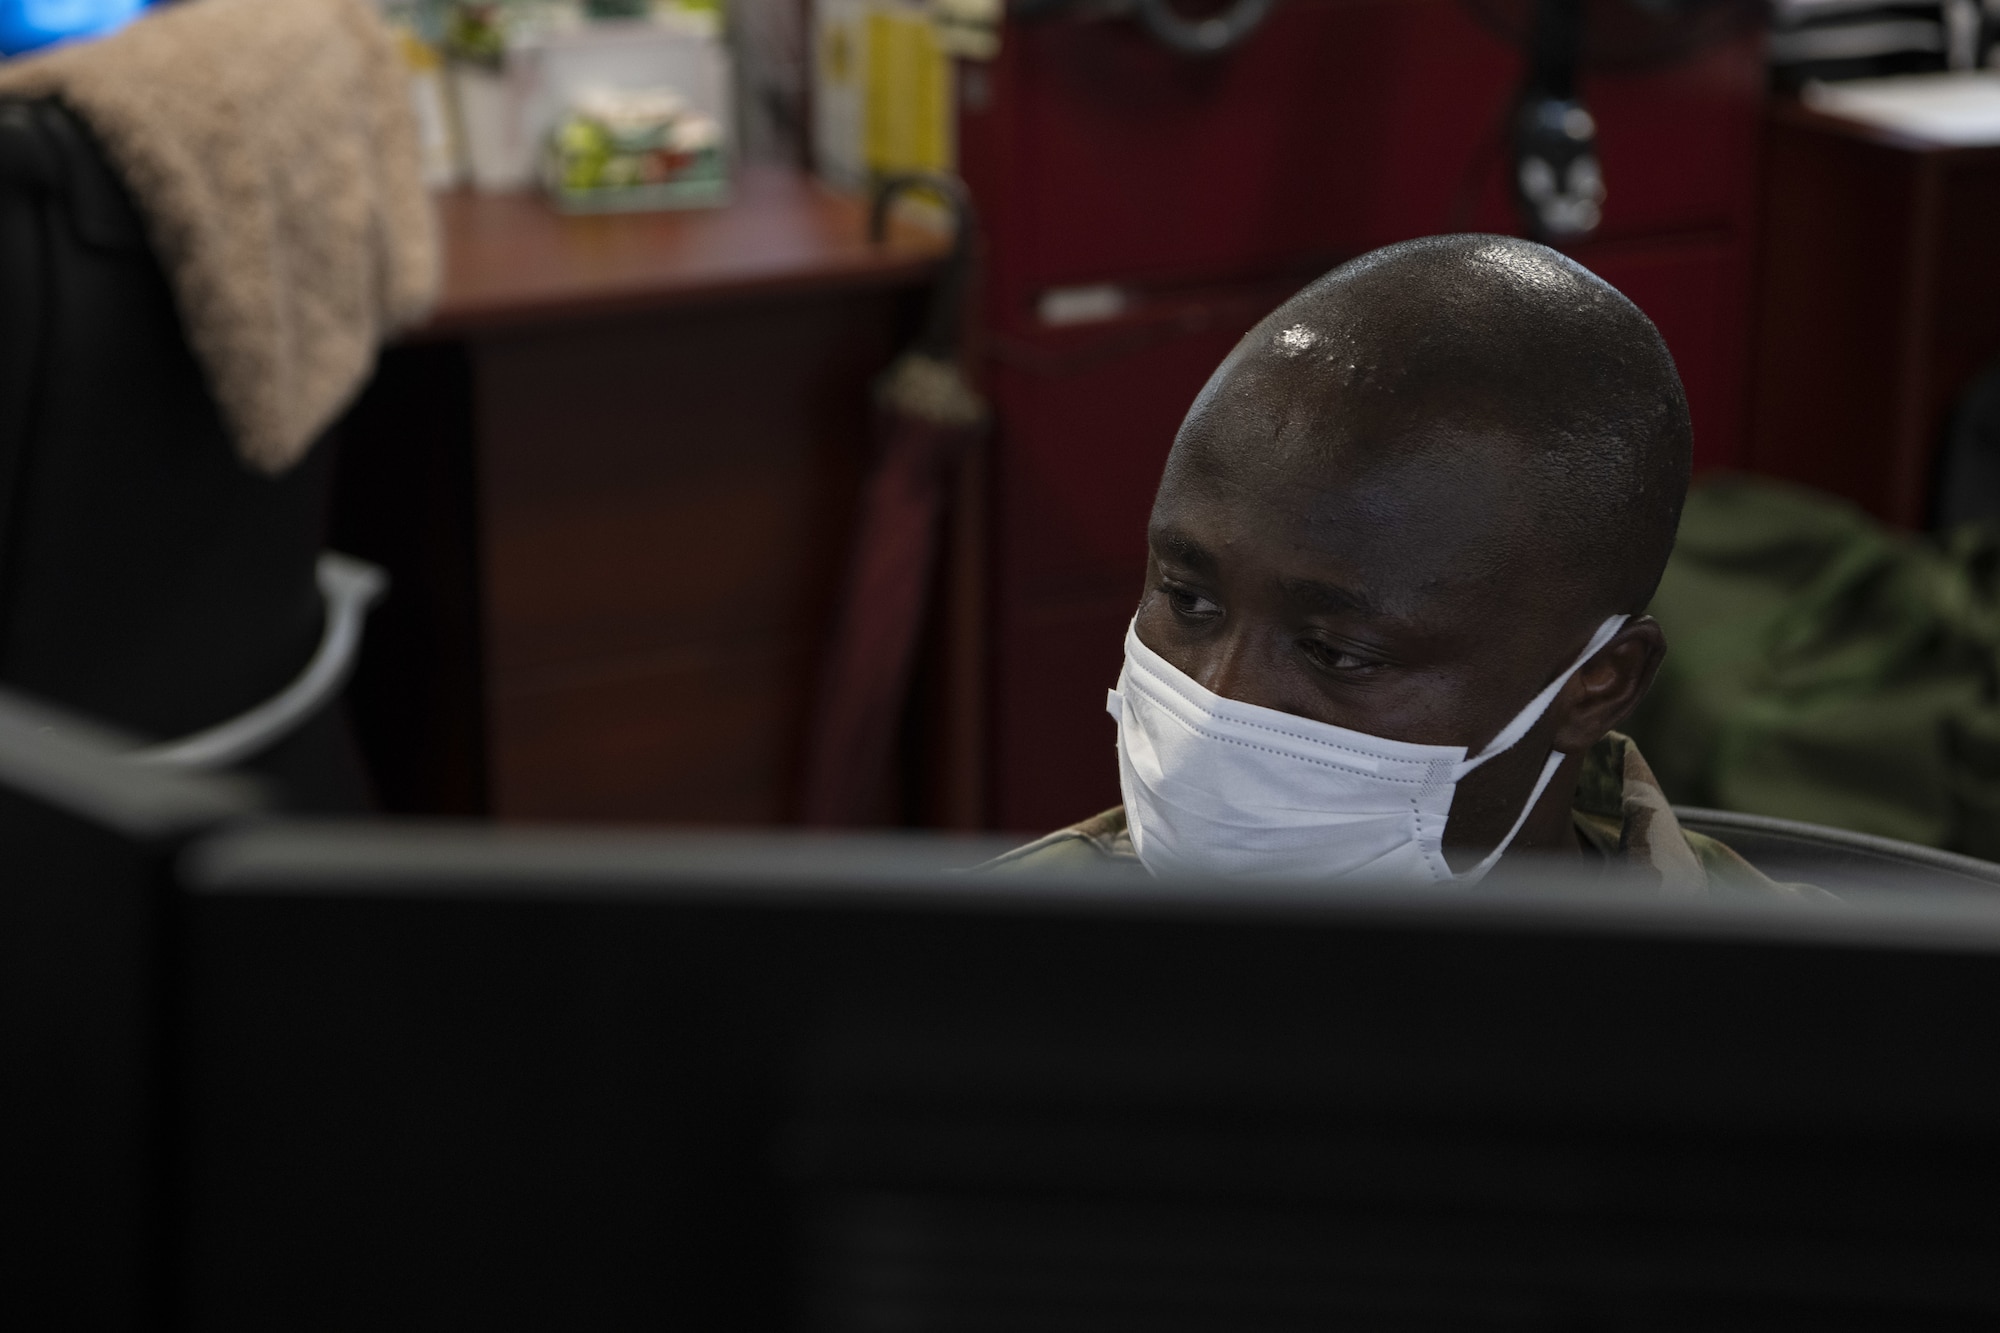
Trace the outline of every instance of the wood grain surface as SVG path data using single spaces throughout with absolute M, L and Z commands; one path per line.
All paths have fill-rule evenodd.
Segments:
M 438 339 L 577 318 L 770 295 L 848 292 L 903 286 L 925 281 L 947 244 L 938 233 L 896 219 L 883 245 L 869 243 L 863 201 L 831 191 L 801 172 L 751 165 L 737 172 L 732 202 L 724 207 L 621 214 L 563 215 L 538 193 L 482 194 L 462 189 L 439 196 L 446 262 L 443 293 L 431 320 L 412 336 Z
M 726 208 L 565 218 L 536 195 L 447 194 L 441 201 L 449 276 L 433 321 L 386 355 L 376 381 L 344 422 L 335 539 L 389 567 L 395 587 L 378 616 L 352 697 L 378 791 L 390 809 L 522 818 L 688 823 L 774 823 L 791 815 L 807 704 L 846 553 L 853 497 L 870 449 L 870 384 L 910 335 L 943 238 L 906 226 L 871 245 L 862 206 L 793 172 L 748 169 Z

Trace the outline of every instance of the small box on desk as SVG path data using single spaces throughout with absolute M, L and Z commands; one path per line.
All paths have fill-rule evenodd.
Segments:
M 512 191 L 543 180 L 564 208 L 590 211 L 721 203 L 727 198 L 728 164 L 734 129 L 732 68 L 718 25 L 698 12 L 680 11 L 640 18 L 586 20 L 575 10 L 495 11 L 482 24 L 464 20 L 446 38 L 453 58 L 452 80 L 472 184 L 481 191 Z
M 621 91 L 594 87 L 577 93 L 548 137 L 542 163 L 542 181 L 559 208 L 566 212 L 603 212 L 718 205 L 728 200 L 728 176 L 719 123 L 666 88 Z

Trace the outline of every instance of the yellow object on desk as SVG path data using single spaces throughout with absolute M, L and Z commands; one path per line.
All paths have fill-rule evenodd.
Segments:
M 875 177 L 904 172 L 950 171 L 954 164 L 954 80 L 952 58 L 946 51 L 930 8 L 894 0 L 819 0 L 814 10 L 815 66 L 815 167 L 825 179 L 843 188 L 860 189 Z

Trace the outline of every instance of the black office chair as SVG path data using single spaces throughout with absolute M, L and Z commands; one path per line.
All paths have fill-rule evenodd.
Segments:
M 0 102 L 0 682 L 162 742 L 140 756 L 146 762 L 187 767 L 247 767 L 274 778 L 285 803 L 298 810 L 352 810 L 366 807 L 366 786 L 337 700 L 368 603 L 383 587 L 378 570 L 321 551 L 332 459 L 324 446 L 279 478 L 257 475 L 240 463 L 182 331 L 173 293 L 148 244 L 141 216 L 84 125 L 53 102 Z
M 1810 883 L 1837 894 L 1844 890 L 1898 888 L 1991 893 L 2000 890 L 2000 864 L 1907 842 L 1798 821 L 1716 809 L 1674 807 L 1683 828 L 1717 838 L 1774 879 Z

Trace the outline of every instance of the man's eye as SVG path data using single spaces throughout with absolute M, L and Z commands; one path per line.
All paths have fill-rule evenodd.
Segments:
M 1207 618 L 1219 613 L 1219 607 L 1210 599 L 1192 591 L 1170 585 L 1163 585 L 1160 590 L 1167 598 L 1172 609 L 1177 616 L 1189 619 Z
M 1352 674 L 1371 671 L 1383 665 L 1379 661 L 1350 652 L 1316 640 L 1301 640 L 1301 647 L 1311 661 L 1321 670 L 1344 674 Z

